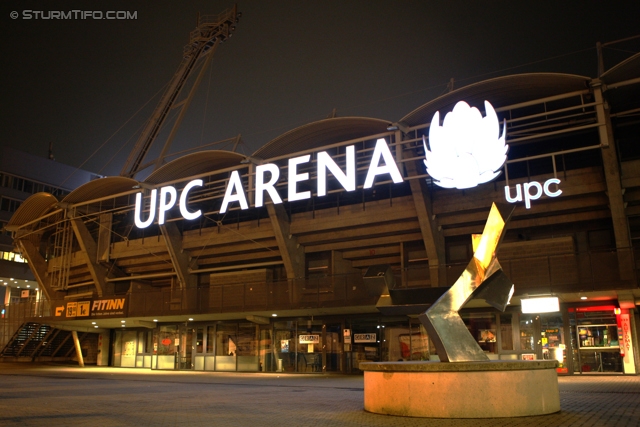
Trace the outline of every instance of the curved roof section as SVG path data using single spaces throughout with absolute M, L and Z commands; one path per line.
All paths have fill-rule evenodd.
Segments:
M 391 121 L 364 117 L 338 117 L 325 119 L 301 126 L 273 139 L 253 154 L 254 157 L 265 159 L 282 156 L 301 151 L 325 146 L 340 142 L 386 132 Z
M 436 111 L 446 112 L 451 111 L 456 103 L 462 100 L 473 106 L 482 107 L 485 100 L 489 101 L 494 108 L 511 105 L 523 102 L 586 89 L 591 78 L 583 76 L 553 73 L 532 73 L 505 76 L 479 82 L 454 90 L 423 105 L 402 118 L 400 122 L 406 123 L 410 127 L 428 123 L 432 120 L 433 116 Z
M 57 198 L 49 193 L 43 192 L 34 194 L 22 202 L 9 221 L 5 228 L 10 231 L 15 231 L 21 226 L 39 218 L 47 213 L 54 208 L 58 202 Z
M 247 156 L 238 153 L 222 150 L 208 150 L 190 154 L 174 160 L 164 165 L 150 174 L 144 181 L 145 183 L 158 184 L 183 178 L 236 166 Z
M 600 79 L 607 84 L 611 84 L 633 79 L 640 76 L 640 52 L 623 61 L 610 69 L 601 75 Z
M 71 204 L 78 203 L 109 196 L 124 192 L 131 190 L 134 186 L 139 184 L 139 182 L 131 178 L 116 176 L 97 179 L 84 184 L 73 191 L 63 198 L 62 202 Z

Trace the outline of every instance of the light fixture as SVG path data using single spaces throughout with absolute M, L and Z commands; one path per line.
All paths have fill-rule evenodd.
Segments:
M 274 313 L 273 312 L 272 317 L 277 317 L 278 315 Z
M 193 321 L 194 319 L 193 318 L 189 318 L 188 321 Z
M 588 299 L 587 296 L 581 296 L 580 299 L 583 300 L 587 300 Z
M 97 325 L 95 325 L 94 328 L 99 328 L 99 326 Z
M 387 126 L 387 130 L 390 131 L 394 131 L 399 130 L 404 133 L 406 134 L 410 131 L 409 127 L 406 123 L 402 122 L 398 122 L 396 123 L 392 123 Z
M 126 323 L 126 320 L 121 320 L 121 323 Z
M 521 298 L 521 309 L 522 313 L 536 313 L 559 312 L 559 299 L 556 297 L 540 297 L 536 298 Z
M 158 322 L 158 319 L 153 319 L 153 322 Z
M 92 322 L 92 325 L 96 325 L 96 322 Z

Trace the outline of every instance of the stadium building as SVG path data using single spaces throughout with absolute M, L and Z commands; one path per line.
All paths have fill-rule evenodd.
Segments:
M 398 120 L 357 117 L 336 117 L 310 123 L 278 136 L 248 157 L 231 151 L 210 150 L 187 155 L 158 167 L 142 181 L 123 175 L 90 181 L 61 198 L 43 191 L 30 196 L 18 209 L 4 228 L 12 233 L 16 250 L 27 260 L 44 298 L 2 352 L 5 359 L 39 360 L 51 346 L 56 331 L 73 331 L 77 358 L 103 365 L 150 369 L 181 369 L 203 371 L 321 372 L 357 373 L 360 361 L 438 360 L 434 347 L 417 318 L 457 280 L 473 256 L 471 235 L 481 233 L 493 202 L 515 207 L 497 257 L 516 290 L 506 312 L 498 312 L 482 300 L 471 300 L 460 314 L 489 359 L 557 359 L 560 373 L 616 372 L 635 375 L 639 369 L 638 335 L 640 204 L 640 55 L 635 55 L 596 78 L 554 73 L 518 74 L 487 80 L 454 90 L 428 102 Z M 456 122 L 469 115 L 481 120 L 467 141 L 455 146 Z M 505 164 L 495 154 L 506 147 L 477 138 L 485 129 L 508 146 Z M 497 165 L 498 176 L 475 169 L 484 162 Z M 455 151 L 458 163 L 445 162 Z M 530 307 L 544 297 L 547 305 Z

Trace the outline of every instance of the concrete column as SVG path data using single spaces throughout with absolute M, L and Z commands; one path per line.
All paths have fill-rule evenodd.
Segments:
M 4 305 L 8 305 L 10 304 L 11 294 L 11 287 L 7 286 L 5 287 L 4 304 Z
M 82 352 L 80 344 L 78 337 L 77 331 L 73 330 L 75 331 L 72 331 L 72 335 L 75 346 L 77 358 L 78 358 L 78 362 L 80 367 L 84 367 L 84 362 L 82 354 Z

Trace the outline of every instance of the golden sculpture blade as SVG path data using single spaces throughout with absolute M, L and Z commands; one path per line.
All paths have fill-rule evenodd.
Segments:
M 504 312 L 513 292 L 513 286 L 502 270 L 496 256 L 498 246 L 503 237 L 506 225 L 513 211 L 513 205 L 500 208 L 494 203 L 491 209 L 481 237 L 473 236 L 474 255 L 465 270 L 451 288 L 434 303 L 426 312 L 419 316 L 430 337 L 434 342 L 440 360 L 444 362 L 473 361 L 489 360 L 468 329 L 457 312 L 472 298 L 483 298 L 491 305 Z

